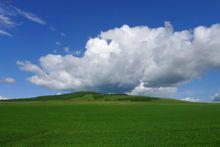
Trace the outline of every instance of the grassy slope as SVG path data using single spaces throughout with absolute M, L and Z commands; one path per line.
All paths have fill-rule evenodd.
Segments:
M 93 92 L 77 92 L 75 93 L 66 94 L 60 95 L 56 95 L 42 96 L 34 98 L 30 98 L 18 99 L 9 100 L 7 101 L 14 102 L 18 102 L 37 101 L 62 101 L 82 102 L 107 101 L 115 101 L 119 102 L 126 101 L 133 101 L 131 102 L 138 101 L 145 102 L 170 103 L 188 103 L 190 102 L 181 101 L 173 99 L 164 98 L 160 98 L 143 96 L 134 96 L 123 94 L 104 94 Z
M 24 100 L 5 102 L 0 102 L 0 146 L 65 146 L 124 146 L 194 146 L 220 146 L 220 104 L 186 103 L 167 99 L 163 100 L 150 98 L 142 102 L 134 100 L 134 97 L 119 95 L 98 96 L 94 98 L 95 93 L 76 93 L 75 97 L 68 95 L 53 97 L 39 97 L 33 100 Z M 125 101 L 116 101 L 119 97 L 124 99 L 129 98 Z M 62 100 L 58 99 L 60 97 L 64 98 Z M 107 100 L 109 102 L 102 102 Z M 81 96 L 81 98 L 76 98 Z

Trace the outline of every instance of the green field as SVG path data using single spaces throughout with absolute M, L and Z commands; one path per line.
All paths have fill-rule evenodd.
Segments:
M 6 101 L 0 102 L 0 146 L 20 146 L 24 147 L 41 146 L 92 146 L 96 147 L 111 146 L 129 146 L 133 147 L 140 146 L 165 146 L 169 147 L 186 146 L 220 146 L 220 104 L 194 103 L 190 103 L 167 99 L 157 99 L 149 97 L 144 97 L 121 95 L 105 95 L 94 93 L 84 93 L 80 93 L 55 96 L 38 97 L 34 99 L 29 99 Z

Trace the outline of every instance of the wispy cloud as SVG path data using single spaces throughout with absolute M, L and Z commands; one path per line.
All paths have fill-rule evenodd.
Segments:
M 60 46 L 62 44 L 58 41 L 54 42 L 56 43 L 56 45 Z
M 11 18 L 0 13 L 0 24 L 4 26 L 9 27 L 14 26 L 14 23 L 11 19 Z
M 56 32 L 59 36 L 64 37 L 67 35 L 64 32 L 60 31 L 56 28 L 49 24 L 43 19 L 35 14 L 31 12 L 26 11 L 13 5 L 9 3 L 7 3 L 0 1 L 0 35 L 8 36 L 12 36 L 12 34 L 7 32 L 6 29 L 9 30 L 10 30 L 14 27 L 19 26 L 18 24 L 20 23 L 18 18 L 25 18 L 25 19 L 34 23 L 48 27 L 48 30 Z
M 16 11 L 17 11 L 19 15 L 24 17 L 29 20 L 42 25 L 46 25 L 47 24 L 46 21 L 45 21 L 39 17 L 34 14 L 30 13 L 31 12 L 26 12 L 18 8 L 14 7 Z
M 5 31 L 0 29 L 0 35 L 11 36 L 9 37 L 13 36 L 9 33 Z
M 66 35 L 66 34 L 62 32 L 59 34 L 63 37 L 67 36 Z
M 13 84 L 17 81 L 13 78 L 11 77 L 6 77 L 2 79 L 2 82 L 8 84 Z
M 50 25 L 49 30 L 54 31 L 56 31 L 56 28 L 52 26 L 51 27 Z
M 36 15 L 30 12 L 27 12 L 10 4 L 6 4 L 2 2 L 0 2 L 0 35 L 11 36 L 12 36 L 10 32 L 9 34 L 6 30 L 5 32 L 6 29 L 10 29 L 14 27 L 18 24 L 18 22 L 17 20 L 15 21 L 16 18 L 22 17 L 27 19 L 28 20 L 41 25 L 46 25 L 47 23 L 47 22 L 43 20 L 43 19 Z

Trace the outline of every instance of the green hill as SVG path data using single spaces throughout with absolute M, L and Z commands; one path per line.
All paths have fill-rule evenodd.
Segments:
M 41 96 L 33 98 L 27 98 L 15 99 L 7 100 L 7 102 L 9 101 L 13 102 L 14 101 L 20 102 L 25 101 L 59 101 L 84 102 L 100 102 L 98 101 L 105 102 L 109 102 L 113 101 L 122 102 L 141 102 L 166 103 L 190 103 L 188 102 L 182 101 L 174 99 L 164 98 L 160 98 L 145 96 L 136 96 L 124 94 L 105 94 L 94 92 L 88 92 L 83 91 L 79 92 L 71 93 L 59 95 L 53 95 Z

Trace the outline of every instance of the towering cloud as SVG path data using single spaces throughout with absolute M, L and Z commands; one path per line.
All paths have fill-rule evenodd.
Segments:
M 183 84 L 200 75 L 206 70 L 214 68 L 220 68 L 220 25 L 216 24 L 209 27 L 201 26 L 197 27 L 192 30 L 174 31 L 172 26 L 169 22 L 165 22 L 165 27 L 151 28 L 144 26 L 130 27 L 127 25 L 103 32 L 98 37 L 89 39 L 86 45 L 86 50 L 83 57 L 77 57 L 73 55 L 65 55 L 65 56 L 50 54 L 40 58 L 39 61 L 39 65 L 35 65 L 27 61 L 18 61 L 17 63 L 22 70 L 35 74 L 27 79 L 37 85 L 53 89 L 92 90 L 110 92 L 127 92 L 133 94 L 155 95 L 159 93 L 159 96 L 169 96 L 174 94 L 179 85 Z

